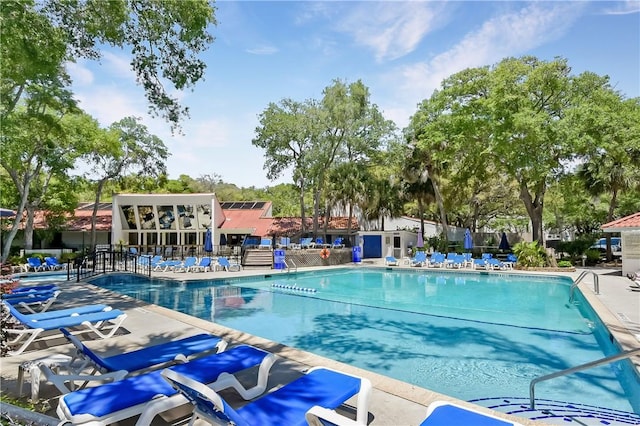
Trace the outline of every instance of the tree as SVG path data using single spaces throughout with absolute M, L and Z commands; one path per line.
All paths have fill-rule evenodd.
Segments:
M 584 101 L 575 95 L 573 89 L 577 83 L 585 93 L 598 88 L 598 82 L 573 78 L 566 60 L 559 58 L 549 62 L 530 57 L 506 59 L 494 66 L 465 70 L 444 80 L 441 88 L 420 109 L 414 120 L 414 129 L 418 129 L 418 141 L 430 149 L 428 154 L 434 157 L 431 161 L 459 183 L 472 175 L 490 178 L 487 171 L 504 175 L 517 185 L 519 194 L 531 222 L 533 239 L 542 242 L 544 197 L 549 184 L 567 172 L 566 168 L 579 152 L 584 141 L 571 132 L 567 117 L 568 112 Z
M 307 186 L 307 156 L 311 148 L 315 133 L 313 122 L 315 117 L 313 113 L 315 106 L 311 100 L 304 103 L 297 102 L 290 99 L 283 99 L 278 104 L 270 103 L 260 116 L 260 124 L 255 130 L 256 136 L 252 141 L 253 145 L 265 150 L 265 161 L 264 168 L 269 179 L 276 179 L 287 169 L 292 168 L 293 179 L 299 191 L 300 215 L 302 219 L 302 228 L 300 232 L 304 233 L 305 219 L 305 206 L 304 197 Z
M 595 197 L 607 195 L 609 199 L 606 222 L 614 221 L 619 195 L 630 188 L 638 189 L 640 178 L 640 99 L 623 100 L 621 96 L 610 87 L 608 78 L 596 76 L 590 73 L 584 73 L 576 82 L 576 96 L 582 100 L 568 115 L 572 131 L 588 142 L 583 145 L 583 162 L 579 165 L 577 174 L 590 194 Z M 610 234 L 607 232 L 607 259 L 612 259 Z
M 95 228 L 98 204 L 101 198 L 103 189 L 110 180 L 122 178 L 128 173 L 134 173 L 141 178 L 158 178 L 166 173 L 166 161 L 169 155 L 166 147 L 160 138 L 149 133 L 147 128 L 134 117 L 127 117 L 109 126 L 111 127 L 107 130 L 97 133 L 94 139 L 94 151 L 86 155 L 86 159 L 96 173 L 91 174 L 95 187 L 95 200 L 91 226 L 91 248 L 96 245 L 96 235 Z
M 24 103 L 3 119 L 2 152 L 0 164 L 6 171 L 12 182 L 19 200 L 16 218 L 23 218 L 23 212 L 27 212 L 25 224 L 25 248 L 32 248 L 34 215 L 35 211 L 42 206 L 48 196 L 49 184 L 52 180 L 64 181 L 68 179 L 68 171 L 74 167 L 75 159 L 86 151 L 87 147 L 84 136 L 86 129 L 97 125 L 90 117 L 79 113 L 68 91 L 62 89 L 58 81 L 33 84 L 24 89 L 29 93 Z M 11 245 L 20 225 L 20 220 L 15 220 L 4 242 L 2 261 L 8 256 Z
M 174 127 L 189 111 L 181 106 L 176 97 L 169 95 L 164 86 L 166 81 L 179 91 L 191 87 L 204 76 L 205 63 L 197 57 L 213 42 L 213 37 L 207 32 L 210 24 L 216 25 L 214 9 L 206 0 L 123 0 L 101 1 L 81 0 L 72 2 L 53 0 L 7 0 L 0 3 L 3 69 L 2 82 L 2 118 L 11 113 L 21 100 L 30 84 L 44 80 L 55 80 L 64 75 L 64 61 L 74 61 L 80 58 L 98 59 L 102 56 L 98 46 L 105 45 L 131 49 L 132 59 L 131 66 L 144 90 L 152 113 L 163 115 Z

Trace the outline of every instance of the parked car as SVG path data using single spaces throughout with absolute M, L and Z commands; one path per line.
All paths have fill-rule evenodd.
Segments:
M 622 250 L 621 241 L 621 237 L 611 237 L 611 249 L 614 254 L 619 254 Z M 601 238 L 589 248 L 593 249 L 597 249 L 602 252 L 606 252 L 607 245 L 606 238 Z

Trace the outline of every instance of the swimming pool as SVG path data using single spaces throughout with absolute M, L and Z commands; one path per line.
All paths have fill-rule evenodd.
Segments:
M 67 271 L 51 271 L 47 272 L 42 272 L 24 273 L 14 274 L 13 277 L 15 278 L 19 278 L 22 285 L 27 285 L 35 283 L 51 282 L 58 281 L 67 281 Z M 70 273 L 72 279 L 75 279 L 75 270 Z
M 464 400 L 474 400 L 492 397 L 509 398 L 528 398 L 528 387 L 531 379 L 619 352 L 607 330 L 579 292 L 573 305 L 569 301 L 570 278 L 512 274 L 361 268 L 345 268 L 324 272 L 305 272 L 223 280 L 181 282 L 121 275 L 100 277 L 90 282 L 102 287 L 226 326 L 366 369 Z M 540 383 L 536 388 L 536 397 L 640 413 L 640 381 L 626 360 Z

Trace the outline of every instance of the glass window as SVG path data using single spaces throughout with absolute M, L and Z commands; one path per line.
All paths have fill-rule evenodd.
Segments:
M 138 245 L 139 243 L 138 237 L 138 233 L 136 232 L 132 232 L 128 233 L 128 245 Z
M 133 206 L 129 205 L 121 206 L 121 220 L 123 229 L 137 229 L 136 221 L 135 216 L 135 212 Z
M 202 204 L 197 206 L 197 218 L 200 229 L 208 229 L 211 225 L 211 206 Z
M 166 234 L 166 244 L 169 245 L 177 245 L 178 243 L 178 237 L 177 233 L 173 232 L 169 232 L 171 233 Z
M 196 233 L 194 232 L 188 232 L 184 234 L 184 244 L 189 245 L 195 245 L 196 243 Z
M 174 208 L 173 206 L 158 206 L 158 220 L 161 231 L 163 229 L 176 229 L 175 219 Z
M 192 205 L 177 205 L 179 229 L 195 229 L 196 225 L 195 220 L 194 209 Z
M 141 229 L 156 229 L 156 223 L 154 211 L 152 206 L 138 206 L 138 211 L 141 225 Z

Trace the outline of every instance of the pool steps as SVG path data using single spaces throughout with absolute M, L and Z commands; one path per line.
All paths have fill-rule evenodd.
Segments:
M 629 412 L 584 404 L 575 404 L 563 401 L 543 399 L 536 399 L 536 409 L 531 410 L 528 398 L 522 397 L 497 397 L 476 399 L 468 401 L 472 403 L 504 413 L 531 420 L 540 421 L 546 424 L 550 424 L 598 426 L 640 425 L 640 415 Z

